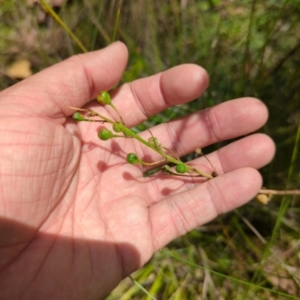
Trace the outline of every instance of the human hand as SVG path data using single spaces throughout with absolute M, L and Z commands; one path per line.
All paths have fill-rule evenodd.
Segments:
M 102 142 L 97 137 L 98 123 L 75 123 L 68 117 L 74 112 L 67 106 L 89 107 L 112 118 L 116 117 L 113 111 L 90 100 L 102 90 L 109 90 L 119 81 L 127 63 L 127 51 L 123 43 L 115 43 L 105 49 L 73 57 L 41 72 L 1 92 L 0 99 L 0 281 L 1 299 L 98 299 L 105 296 L 124 278 L 147 262 L 154 252 L 175 238 L 223 213 L 242 205 L 255 196 L 261 186 L 261 177 L 256 170 L 269 162 L 274 154 L 274 144 L 266 135 L 256 134 L 245 137 L 207 156 L 220 176 L 207 181 L 160 175 L 144 179 L 140 166 L 126 164 L 126 154 L 132 151 L 155 160 L 157 155 L 147 148 L 143 148 L 133 139 L 121 139 Z M 181 156 L 216 142 L 248 134 L 262 126 L 266 122 L 268 113 L 263 103 L 250 97 L 226 102 L 184 118 L 154 127 L 151 131 L 163 145 L 171 149 Z M 190 64 L 176 67 L 162 73 L 123 85 L 113 93 L 113 100 L 128 127 L 135 126 L 154 114 L 171 106 L 195 99 L 204 91 L 208 83 L 207 73 L 201 68 Z M 203 157 L 192 162 L 207 171 L 210 167 Z M 143 132 L 142 136 L 148 137 L 150 132 Z

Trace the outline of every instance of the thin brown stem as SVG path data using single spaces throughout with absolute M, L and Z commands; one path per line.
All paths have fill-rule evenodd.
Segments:
M 300 190 L 278 190 L 264 189 L 260 189 L 259 192 L 261 194 L 278 195 L 300 195 Z

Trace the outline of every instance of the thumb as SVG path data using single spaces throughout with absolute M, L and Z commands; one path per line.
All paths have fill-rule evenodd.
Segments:
M 128 55 L 126 46 L 120 42 L 116 42 L 105 48 L 100 50 L 84 54 L 76 55 L 64 61 L 46 69 L 23 81 L 7 89 L 0 94 L 0 104 L 9 104 L 4 107 L 9 109 L 10 115 L 14 114 L 16 116 L 20 115 L 24 116 L 37 115 L 43 117 L 48 117 L 61 119 L 75 112 L 67 107 L 70 106 L 80 107 L 96 96 L 100 90 L 108 90 L 118 83 L 121 78 L 127 63 Z

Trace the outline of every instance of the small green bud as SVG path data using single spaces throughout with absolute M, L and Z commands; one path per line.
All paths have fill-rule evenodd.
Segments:
M 97 101 L 101 104 L 105 105 L 106 104 L 111 104 L 111 98 L 108 92 L 104 91 L 102 91 L 102 93 L 101 91 L 97 97 Z
M 186 172 L 186 166 L 183 164 L 177 164 L 175 168 L 177 173 L 181 173 L 182 174 Z
M 131 164 L 139 163 L 139 160 L 136 154 L 134 153 L 129 153 L 127 156 L 127 162 Z
M 74 114 L 73 112 L 72 118 L 73 120 L 78 122 L 83 121 L 88 121 L 88 119 L 87 119 L 79 112 L 75 112 Z
M 114 123 L 113 126 L 113 130 L 116 132 L 121 132 L 122 130 L 119 123 Z
M 161 146 L 161 145 L 159 141 L 156 137 L 150 137 L 148 140 L 149 143 L 156 148 L 162 147 Z
M 114 135 L 110 130 L 103 128 L 105 129 L 101 129 L 98 133 L 98 137 L 102 140 L 104 140 L 104 141 L 114 137 Z

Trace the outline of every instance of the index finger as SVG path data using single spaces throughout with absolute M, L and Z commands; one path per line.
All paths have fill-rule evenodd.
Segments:
M 121 78 L 127 63 L 127 57 L 128 55 L 126 47 L 123 43 L 117 42 L 101 50 L 73 56 L 62 62 L 50 67 L 7 89 L 1 92 L 1 103 L 6 105 L 2 107 L 8 111 L 10 115 L 14 114 L 16 116 L 23 115 L 32 116 L 49 117 L 58 120 L 63 123 L 66 116 L 70 115 L 75 111 L 67 107 L 70 106 L 81 107 L 97 95 L 102 90 L 110 90 Z
M 177 66 L 158 74 L 145 78 L 139 79 L 127 84 L 124 84 L 112 93 L 114 103 L 120 112 L 124 120 L 125 124 L 129 127 L 135 126 L 146 120 L 151 116 L 156 114 L 172 106 L 185 103 L 198 98 L 206 89 L 209 81 L 207 72 L 199 66 L 192 64 L 185 64 L 183 65 Z

